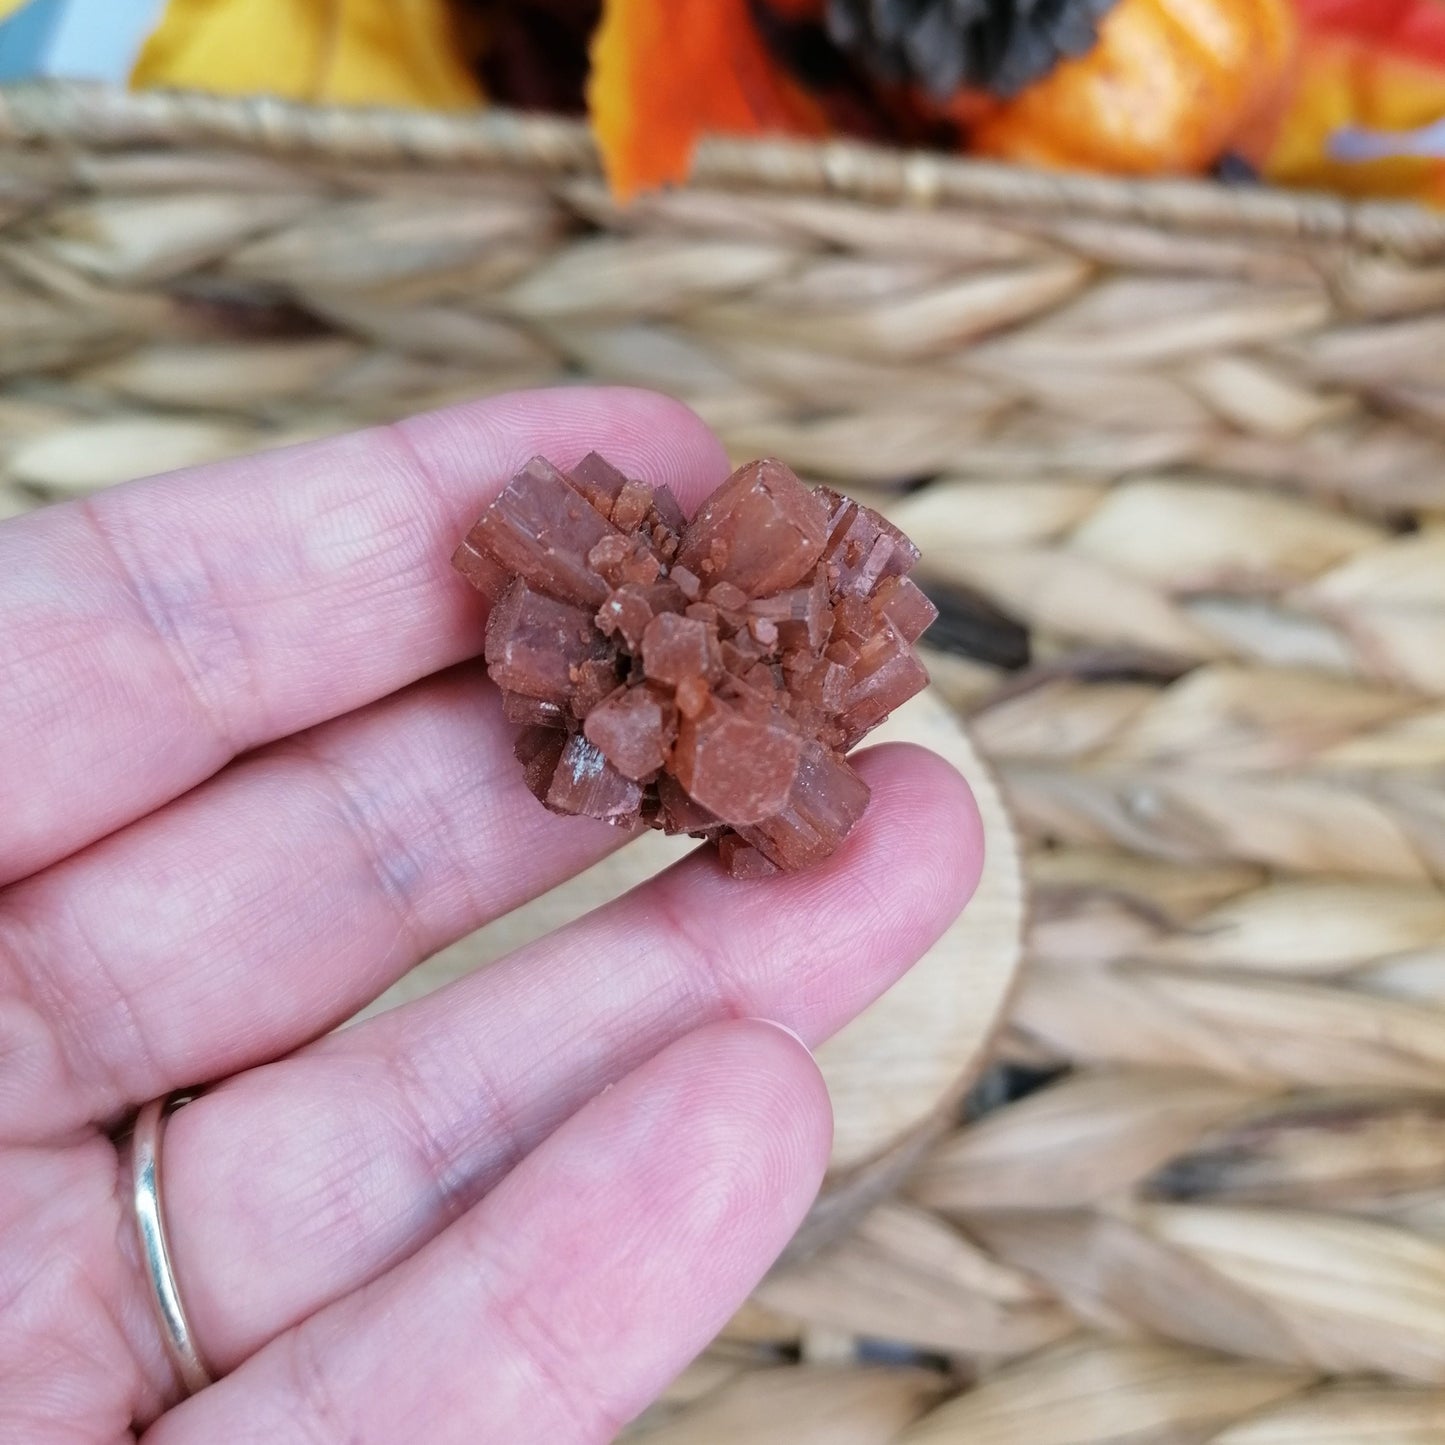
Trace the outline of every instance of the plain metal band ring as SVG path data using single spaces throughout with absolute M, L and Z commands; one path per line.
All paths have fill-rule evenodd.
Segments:
M 165 1117 L 182 1096 L 171 1095 L 147 1102 L 139 1111 L 132 1130 L 131 1145 L 133 1184 L 133 1206 L 142 1258 L 152 1287 L 150 1294 L 165 1345 L 188 1396 L 212 1383 L 184 1309 L 174 1273 L 161 1200 L 161 1151 Z

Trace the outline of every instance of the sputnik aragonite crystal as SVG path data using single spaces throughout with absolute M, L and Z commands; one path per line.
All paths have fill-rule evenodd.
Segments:
M 937 612 L 907 575 L 919 556 L 913 544 L 876 512 L 825 488 L 809 488 L 777 460 L 754 461 L 738 469 L 688 523 L 670 490 L 627 478 L 594 452 L 566 474 L 539 456 L 519 472 L 471 529 L 452 561 L 492 602 L 484 654 L 509 719 L 524 726 L 515 748 L 529 787 L 550 810 L 626 825 L 642 824 L 713 840 L 733 876 L 754 877 L 807 866 L 831 855 L 861 816 L 870 795 L 844 754 L 929 680 L 912 647 Z

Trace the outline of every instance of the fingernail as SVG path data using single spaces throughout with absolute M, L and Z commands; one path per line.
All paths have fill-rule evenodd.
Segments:
M 813 1051 L 795 1030 L 775 1020 L 761 1017 L 755 1017 L 748 1020 L 749 1022 L 761 1024 L 768 1026 L 782 1032 L 793 1040 L 812 1058 Z

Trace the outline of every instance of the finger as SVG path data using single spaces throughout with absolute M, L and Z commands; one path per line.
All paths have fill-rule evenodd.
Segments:
M 614 903 L 440 993 L 329 1037 L 297 1056 L 231 1081 L 174 1117 L 167 1139 L 172 1246 L 193 1322 L 209 1354 L 224 1366 L 235 1364 L 280 1330 L 395 1264 L 480 1197 L 588 1098 L 688 1031 L 715 1020 L 756 1016 L 778 1019 L 814 1047 L 850 1020 L 920 957 L 956 916 L 977 879 L 981 854 L 977 817 L 964 784 L 946 763 L 916 748 L 890 746 L 859 760 L 874 793 L 869 813 L 838 855 L 812 872 L 747 885 L 726 877 L 709 854 L 699 854 Z
M 538 451 L 566 466 L 594 446 L 628 470 L 669 485 L 689 507 L 726 474 L 726 457 L 702 423 L 680 403 L 621 388 L 514 394 L 346 437 L 124 486 L 0 526 L 0 733 L 5 761 L 0 770 L 0 882 L 26 875 L 173 798 L 245 750 L 338 715 L 479 651 L 481 601 L 449 568 L 448 557 L 470 522 L 513 471 Z
M 396 1271 L 281 1337 L 232 1375 L 167 1416 L 145 1438 L 147 1445 L 337 1440 L 369 1445 L 402 1440 L 597 1443 L 611 1440 L 715 1334 L 769 1267 L 801 1220 L 823 1176 L 831 1134 L 826 1090 L 807 1052 L 780 1030 L 762 1024 L 734 1023 L 697 1033 L 673 1046 L 582 1109 L 487 1198 Z
M 351 1015 L 425 956 L 576 872 L 626 839 L 603 823 L 552 816 L 527 792 L 511 748 L 514 731 L 478 667 L 469 664 L 242 760 L 189 795 L 0 894 L 0 1139 L 37 1142 L 91 1121 L 109 1122 L 146 1098 L 234 1072 L 289 1051 Z

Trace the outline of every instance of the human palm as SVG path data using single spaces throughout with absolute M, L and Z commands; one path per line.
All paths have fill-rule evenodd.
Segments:
M 221 1442 L 604 1441 L 645 1406 L 724 1322 L 779 1252 L 814 1196 L 829 1153 L 829 1103 L 807 1049 L 847 1022 L 923 952 L 964 905 L 982 856 L 976 815 L 962 780 L 930 753 L 886 746 L 860 760 L 875 801 L 840 854 L 808 874 L 754 883 L 732 881 L 704 854 L 443 992 L 338 1032 L 338 1025 L 426 955 L 572 875 L 624 840 L 603 825 L 550 816 L 525 792 L 495 692 L 476 663 L 483 604 L 447 568 L 449 549 L 510 471 L 538 451 L 565 463 L 594 447 L 694 505 L 728 470 L 719 445 L 684 407 L 639 392 L 579 390 L 515 395 L 324 443 L 134 484 L 0 525 L 0 1437 L 40 1445 Z M 162 1185 L 177 1280 L 200 1345 L 218 1382 L 184 1402 L 154 1319 L 116 1136 L 141 1102 L 204 1081 L 213 1085 L 167 1124 Z

